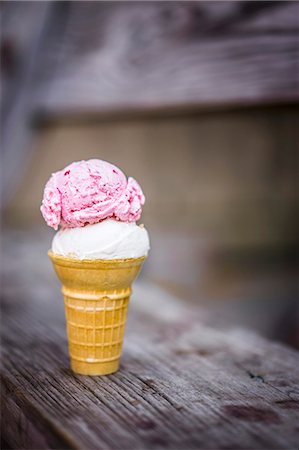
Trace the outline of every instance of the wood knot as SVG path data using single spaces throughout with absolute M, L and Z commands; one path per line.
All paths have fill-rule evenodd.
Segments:
M 155 428 L 156 426 L 156 425 L 152 420 L 144 418 L 142 418 L 135 423 L 137 427 L 145 430 L 149 430 Z
M 279 416 L 274 410 L 267 408 L 262 408 L 250 406 L 236 405 L 232 404 L 230 405 L 225 405 L 223 408 L 226 414 L 237 419 L 253 422 L 261 422 L 269 424 L 276 423 L 276 424 L 282 422 Z
M 142 390 L 150 389 L 154 389 L 156 386 L 155 381 L 152 379 L 146 379 L 142 380 L 142 381 L 145 386 L 145 387 L 142 388 Z
M 275 401 L 275 404 L 284 409 L 288 409 L 299 410 L 299 401 L 291 399 L 285 399 L 287 400 L 283 400 Z
M 264 377 L 261 375 L 252 373 L 252 372 L 248 370 L 249 371 L 246 371 L 250 378 L 257 381 L 265 382 Z

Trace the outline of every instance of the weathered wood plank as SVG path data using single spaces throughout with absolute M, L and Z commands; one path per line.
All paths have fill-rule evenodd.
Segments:
M 14 448 L 142 449 L 146 448 L 201 449 L 296 449 L 299 437 L 298 421 L 299 409 L 299 360 L 297 352 L 278 344 L 269 342 L 251 332 L 235 328 L 226 329 L 224 325 L 210 317 L 209 313 L 187 305 L 160 289 L 142 280 L 136 283 L 130 310 L 121 368 L 117 374 L 104 377 L 85 377 L 72 374 L 68 367 L 67 343 L 65 334 L 63 304 L 59 291 L 59 285 L 43 250 L 44 241 L 32 245 L 21 236 L 15 235 L 15 241 L 19 246 L 8 245 L 5 251 L 5 266 L 3 270 L 2 329 L 2 394 L 3 438 Z
M 155 2 L 103 2 L 91 4 L 78 3 L 56 5 L 53 14 L 53 25 L 54 37 L 47 45 L 34 93 L 34 103 L 38 111 L 47 114 L 59 114 L 100 112 L 104 114 L 142 111 L 200 106 L 275 101 L 281 101 L 298 99 L 298 2 L 229 2 L 214 5 L 209 2 Z M 55 21 L 62 13 L 68 17 L 62 33 L 55 33 Z

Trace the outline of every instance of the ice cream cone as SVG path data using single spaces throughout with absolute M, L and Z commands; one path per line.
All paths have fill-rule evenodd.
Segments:
M 131 292 L 131 285 L 142 267 L 145 257 L 113 260 L 82 260 L 59 256 L 50 251 L 47 253 L 52 261 L 55 270 L 63 286 L 62 291 L 64 297 L 68 340 L 71 367 L 74 372 L 87 375 L 103 375 L 112 373 L 118 370 L 125 328 L 128 304 Z

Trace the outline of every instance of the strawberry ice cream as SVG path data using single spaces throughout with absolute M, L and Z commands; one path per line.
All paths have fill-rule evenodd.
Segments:
M 142 191 L 136 180 L 130 177 L 127 179 L 124 173 L 115 166 L 102 160 L 92 159 L 93 160 L 75 162 L 69 165 L 63 170 L 53 173 L 45 187 L 41 210 L 43 216 L 47 224 L 57 230 L 60 225 L 61 230 L 57 233 L 53 241 L 52 249 L 55 253 L 74 256 L 81 259 L 88 258 L 127 258 L 146 255 L 149 249 L 149 241 L 147 232 L 144 227 L 140 228 L 135 222 L 140 218 L 145 199 Z M 136 241 L 136 250 L 131 248 Z M 105 225 L 95 226 L 105 221 Z M 129 228 L 123 224 L 132 224 Z
M 137 182 L 131 177 L 127 179 L 123 172 L 115 166 L 105 161 L 94 159 L 93 160 L 76 162 L 72 163 L 63 170 L 53 173 L 45 188 L 41 211 L 47 224 L 57 230 L 59 226 L 73 228 L 97 223 L 109 217 L 113 217 L 124 222 L 134 222 L 140 218 L 142 209 L 145 199 L 141 189 Z

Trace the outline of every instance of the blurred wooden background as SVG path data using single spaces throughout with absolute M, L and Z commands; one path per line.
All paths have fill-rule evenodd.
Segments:
M 3 23 L 4 69 L 3 132 L 5 154 L 9 162 L 3 176 L 13 199 L 6 212 L 8 219 L 35 223 L 40 217 L 38 209 L 44 184 L 50 173 L 75 160 L 96 157 L 110 160 L 141 181 L 147 196 L 144 220 L 152 226 L 198 230 L 221 245 L 238 246 L 293 244 L 296 237 L 295 209 L 298 165 L 296 148 L 298 83 L 298 2 L 86 2 L 4 3 L 2 17 Z M 39 125 L 35 133 L 29 123 Z
M 149 225 L 171 230 L 177 229 L 200 230 L 203 235 L 220 245 L 244 247 L 275 245 L 293 245 L 297 232 L 295 219 L 297 174 L 295 137 L 296 133 L 295 110 L 290 107 L 268 109 L 252 110 L 207 114 L 199 114 L 183 117 L 123 120 L 119 121 L 74 123 L 59 123 L 40 129 L 35 144 L 35 152 L 26 174 L 7 212 L 17 222 L 21 216 L 24 223 L 42 223 L 39 210 L 44 184 L 52 171 L 58 170 L 74 160 L 87 159 L 95 157 L 111 161 L 122 168 L 128 174 L 136 177 L 142 185 L 147 199 L 142 220 Z
M 97 158 L 109 160 L 140 181 L 147 199 L 142 219 L 151 232 L 153 249 L 147 268 L 149 276 L 191 298 L 226 298 L 246 298 L 253 305 L 264 298 L 263 320 L 256 312 L 252 321 L 267 321 L 268 300 L 277 299 L 276 329 L 280 328 L 282 305 L 287 305 L 289 316 L 295 316 L 297 289 L 296 279 L 298 248 L 298 55 L 298 2 L 246 2 L 2 2 L 2 43 L 3 69 L 2 130 L 4 171 L 2 179 L 6 202 L 3 216 L 6 226 L 28 228 L 43 224 L 39 209 L 44 185 L 50 174 L 74 160 Z

